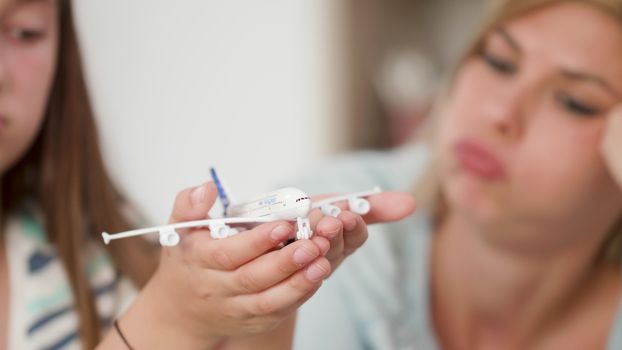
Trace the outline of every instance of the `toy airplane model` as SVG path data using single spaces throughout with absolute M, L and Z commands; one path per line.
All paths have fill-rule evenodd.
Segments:
M 370 209 L 370 203 L 364 198 L 381 192 L 381 188 L 377 187 L 371 190 L 343 195 L 325 199 L 312 203 L 308 195 L 299 189 L 291 187 L 280 189 L 239 204 L 230 205 L 230 201 L 214 169 L 212 167 L 211 174 L 218 191 L 219 198 L 223 206 L 225 217 L 185 222 L 134 230 L 113 234 L 103 232 L 102 237 L 106 245 L 112 240 L 154 233 L 159 233 L 159 241 L 162 246 L 176 246 L 181 239 L 176 229 L 207 227 L 213 239 L 222 239 L 237 234 L 238 230 L 229 226 L 239 224 L 256 224 L 282 220 L 297 222 L 296 239 L 310 239 L 313 233 L 310 227 L 308 216 L 312 209 L 319 208 L 323 214 L 335 217 L 339 215 L 341 209 L 333 204 L 347 200 L 350 211 L 364 216 Z

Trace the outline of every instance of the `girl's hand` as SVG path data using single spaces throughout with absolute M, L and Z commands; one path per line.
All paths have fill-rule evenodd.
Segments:
M 323 250 L 328 250 L 325 256 L 331 262 L 331 271 L 334 271 L 345 258 L 359 248 L 365 241 L 367 237 L 367 224 L 397 221 L 411 214 L 415 208 L 415 202 L 412 196 L 406 193 L 390 192 L 384 192 L 367 198 L 371 206 L 370 212 L 362 217 L 347 210 L 345 202 L 335 204 L 343 210 L 337 218 L 322 216 L 320 210 L 315 210 L 310 214 L 311 223 L 314 233 L 312 240 Z M 278 328 L 266 333 L 249 336 L 230 338 L 221 350 L 234 350 L 255 349 L 260 350 L 291 349 L 294 325 L 293 317 L 280 324 Z M 314 200 L 330 197 L 326 195 L 314 198 Z
M 316 291 L 330 271 L 330 263 L 323 256 L 329 244 L 324 244 L 324 251 L 312 240 L 301 240 L 288 245 L 281 249 L 274 249 L 294 234 L 294 228 L 289 222 L 274 222 L 261 225 L 224 240 L 213 240 L 207 230 L 200 229 L 179 233 L 183 236 L 179 247 L 163 248 L 160 264 L 155 274 L 126 315 L 120 321 L 120 326 L 131 345 L 139 349 L 175 348 L 186 349 L 209 349 L 225 343 L 228 337 L 245 335 L 264 332 L 275 327 L 283 320 L 293 315 L 294 311 Z M 177 197 L 170 222 L 179 222 L 206 218 L 209 209 L 216 199 L 216 189 L 212 182 L 199 187 L 183 191 Z M 328 229 L 333 229 L 329 223 Z
M 164 248 L 158 270 L 127 313 L 118 323 L 131 346 L 138 348 L 183 348 L 196 349 L 253 347 L 258 349 L 264 345 L 271 349 L 291 347 L 291 327 L 295 310 L 319 288 L 323 279 L 350 254 L 363 244 L 367 236 L 366 223 L 395 221 L 402 218 L 414 211 L 414 202 L 411 196 L 397 193 L 383 193 L 369 198 L 373 210 L 363 218 L 344 209 L 338 218 L 322 217 L 317 212 L 312 214 L 312 227 L 316 234 L 311 240 L 301 240 L 279 249 L 274 249 L 294 235 L 294 227 L 288 222 L 268 223 L 223 240 L 213 240 L 206 229 L 181 232 L 182 240 L 178 247 Z M 204 219 L 216 198 L 216 190 L 212 182 L 199 187 L 181 192 L 177 197 L 171 220 L 177 222 Z M 111 346 L 102 348 L 115 348 L 121 345 L 121 338 L 113 334 L 106 339 Z
M 614 108 L 608 117 L 602 149 L 605 160 L 614 179 L 622 189 L 622 105 Z

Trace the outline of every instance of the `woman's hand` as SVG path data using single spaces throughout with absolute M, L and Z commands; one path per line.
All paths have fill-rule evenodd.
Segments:
M 612 175 L 622 189 L 622 105 L 613 109 L 608 117 L 602 149 L 605 160 Z
M 163 248 L 160 266 L 155 274 L 126 315 L 120 321 L 120 326 L 132 347 L 140 349 L 172 348 L 205 349 L 213 348 L 225 342 L 227 338 L 264 332 L 275 327 L 283 320 L 291 317 L 296 309 L 316 291 L 330 271 L 330 263 L 323 256 L 328 248 L 328 241 L 321 248 L 313 240 L 299 240 L 280 249 L 274 249 L 293 235 L 294 229 L 289 222 L 274 222 L 261 225 L 229 238 L 220 240 L 213 240 L 208 231 L 200 229 L 180 233 L 182 237 L 179 247 Z M 216 188 L 211 182 L 197 188 L 185 190 L 178 195 L 170 222 L 177 222 L 204 219 L 216 198 Z M 329 224 L 327 228 L 331 230 L 336 229 Z

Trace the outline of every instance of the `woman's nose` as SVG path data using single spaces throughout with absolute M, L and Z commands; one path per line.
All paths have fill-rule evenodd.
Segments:
M 515 139 L 521 136 L 525 127 L 525 111 L 527 99 L 527 90 L 518 86 L 513 86 L 495 91 L 484 108 L 484 117 L 489 124 L 493 133 L 500 137 L 507 139 Z

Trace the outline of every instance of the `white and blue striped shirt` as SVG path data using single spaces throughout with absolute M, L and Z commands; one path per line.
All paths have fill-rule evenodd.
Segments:
M 9 350 L 37 350 L 78 349 L 82 348 L 78 331 L 78 317 L 67 275 L 54 247 L 47 241 L 41 222 L 33 212 L 25 210 L 19 214 L 9 218 L 5 237 L 9 277 L 9 324 L 7 345 Z M 94 242 L 90 242 L 83 251 L 86 263 L 85 269 L 96 298 L 96 304 L 100 317 L 103 330 L 107 329 L 113 320 L 134 299 L 136 292 L 131 283 L 114 268 L 109 257 L 104 250 Z

